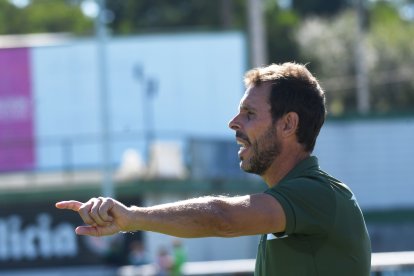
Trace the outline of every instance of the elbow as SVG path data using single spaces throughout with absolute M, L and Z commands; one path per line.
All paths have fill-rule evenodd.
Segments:
M 225 237 L 223 238 L 230 237 L 234 237 L 238 236 L 237 233 L 237 231 L 235 231 L 234 226 L 230 221 L 225 219 L 226 218 L 219 218 L 214 226 L 214 230 L 215 236 L 220 237 Z
M 223 202 L 216 202 L 215 207 L 216 211 L 213 213 L 215 214 L 211 225 L 213 227 L 212 231 L 214 234 L 214 236 L 221 237 L 233 237 L 240 236 L 240 231 L 237 230 L 237 224 L 232 215 L 230 208 Z

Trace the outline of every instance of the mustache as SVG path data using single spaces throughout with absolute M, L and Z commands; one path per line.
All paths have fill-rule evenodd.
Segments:
M 239 131 L 236 131 L 236 138 L 239 138 L 244 140 L 248 142 L 249 143 L 250 143 L 249 139 L 246 135 Z

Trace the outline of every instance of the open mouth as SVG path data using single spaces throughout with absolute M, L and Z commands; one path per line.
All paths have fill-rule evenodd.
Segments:
M 250 143 L 245 140 L 240 138 L 236 138 L 237 143 L 240 147 L 238 154 L 241 159 L 242 159 L 243 156 L 250 147 Z
M 247 141 L 240 138 L 237 138 L 236 141 L 239 146 L 240 144 L 240 147 L 246 148 L 250 145 L 249 144 Z

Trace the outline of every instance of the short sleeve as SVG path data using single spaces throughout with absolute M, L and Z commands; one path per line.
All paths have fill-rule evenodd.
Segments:
M 336 205 L 336 201 L 334 192 L 328 183 L 316 180 L 304 178 L 296 178 L 279 184 L 274 187 L 267 190 L 266 193 L 274 197 L 281 205 L 284 210 L 286 217 L 286 225 L 285 234 L 289 235 L 294 234 L 307 234 L 312 235 L 319 234 L 324 235 L 332 228 L 335 221 Z

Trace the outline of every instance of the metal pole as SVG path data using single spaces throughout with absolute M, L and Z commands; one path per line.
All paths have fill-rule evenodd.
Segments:
M 146 80 L 144 78 L 143 82 L 142 101 L 143 129 L 144 129 L 145 151 L 145 159 L 148 166 L 150 165 L 150 153 L 151 139 L 151 135 L 152 117 L 150 104 L 151 104 L 149 100 L 148 87 Z
M 364 37 L 366 26 L 365 22 L 366 20 L 365 15 L 364 0 L 355 0 L 356 2 L 357 21 L 356 48 L 355 55 L 356 75 L 357 97 L 357 104 L 358 112 L 362 114 L 367 114 L 370 110 L 370 96 L 368 76 L 365 57 Z
M 107 67 L 107 58 L 106 45 L 108 36 L 105 24 L 105 17 L 106 5 L 105 0 L 96 0 L 99 7 L 99 11 L 98 15 L 95 19 L 95 27 L 97 46 L 97 56 L 98 74 L 100 94 L 100 112 L 101 128 L 102 150 L 102 184 L 101 191 L 103 196 L 111 197 L 115 196 L 113 184 L 111 164 L 112 159 L 111 152 L 110 129 L 110 123 L 108 93 L 108 86 L 107 82 L 108 78 Z
M 153 77 L 149 77 L 145 76 L 143 67 L 140 63 L 134 66 L 134 75 L 137 80 L 141 83 L 142 91 L 142 112 L 145 148 L 145 154 L 144 154 L 147 164 L 151 163 L 150 162 L 151 156 L 150 150 L 152 144 L 155 139 L 154 116 L 153 98 L 157 94 L 158 90 L 158 80 Z
M 153 143 L 155 138 L 154 121 L 154 112 L 153 99 L 157 92 L 158 86 L 157 80 L 153 78 L 148 78 L 145 83 L 144 100 L 143 105 L 144 103 L 144 114 L 143 114 L 145 130 L 146 142 L 146 152 L 147 164 L 149 164 L 151 160 L 151 147 Z
M 263 66 L 267 64 L 267 44 L 265 26 L 264 21 L 264 17 L 263 0 L 248 0 L 247 12 L 248 14 L 248 24 L 250 45 L 251 61 L 251 65 L 254 67 Z

